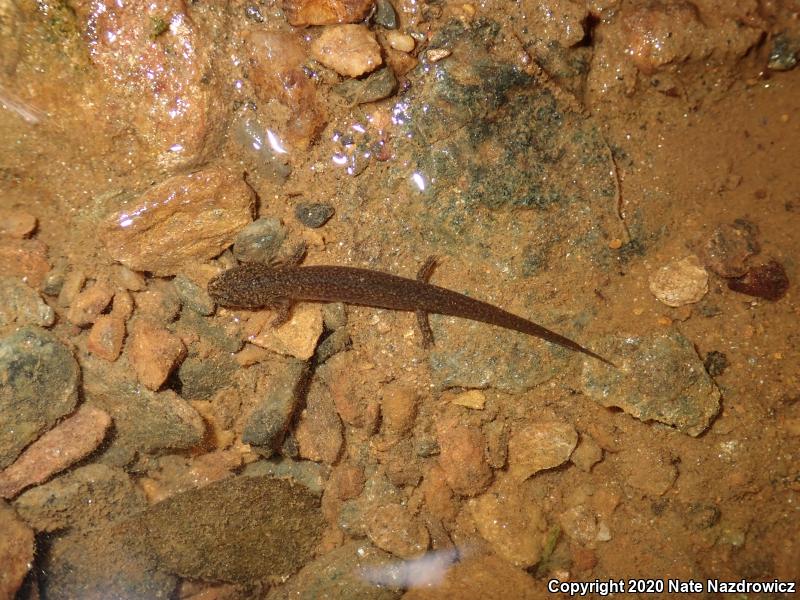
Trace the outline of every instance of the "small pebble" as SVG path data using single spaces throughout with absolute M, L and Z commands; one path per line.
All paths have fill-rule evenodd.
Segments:
M 556 422 L 537 422 L 514 430 L 509 440 L 509 472 L 515 478 L 521 482 L 539 471 L 559 466 L 568 460 L 578 442 L 578 435 L 573 426 L 566 423 Z
M 447 400 L 454 404 L 475 410 L 483 410 L 486 402 L 486 396 L 484 392 L 480 390 L 475 389 L 455 394 L 450 393 L 442 395 Z
M 426 54 L 427 60 L 433 63 L 437 62 L 451 55 L 452 52 L 450 50 L 442 48 L 435 48 L 427 50 Z
M 781 300 L 789 288 L 789 280 L 783 265 L 774 259 L 766 263 L 753 267 L 742 277 L 729 280 L 728 285 L 729 289 L 736 292 L 773 301 Z
M 398 504 L 388 504 L 369 511 L 366 517 L 366 531 L 370 541 L 378 547 L 399 557 L 408 559 L 421 556 L 427 551 L 430 541 L 430 535 L 425 526 L 406 508 Z
M 103 440 L 111 422 L 109 415 L 101 410 L 88 405 L 82 405 L 76 413 L 60 423 L 29 446 L 15 462 L 0 473 L 0 497 L 9 498 L 16 496 L 24 488 L 43 482 L 54 474 L 65 469 L 95 450 Z
M 112 274 L 115 282 L 124 289 L 131 291 L 143 291 L 146 287 L 146 280 L 142 274 L 132 270 L 123 265 L 118 264 L 113 267 Z
M 203 316 L 209 316 L 214 313 L 215 304 L 205 289 L 183 275 L 179 275 L 174 278 L 172 282 L 183 305 Z
M 746 259 L 759 251 L 759 247 L 755 237 L 754 228 L 744 223 L 740 222 L 732 224 L 723 224 L 716 228 L 704 245 L 701 252 L 703 263 L 713 272 L 722 277 L 728 278 L 742 276 L 747 270 L 745 263 Z
M 256 262 L 267 263 L 277 255 L 278 250 L 286 237 L 286 231 L 280 220 L 273 218 L 260 218 L 245 227 L 236 235 L 233 247 L 233 255 L 241 262 Z
M 36 217 L 23 210 L 17 209 L 0 209 L 0 235 L 5 235 L 16 238 L 23 238 L 27 237 L 35 230 L 37 223 Z
M 162 386 L 172 372 L 186 356 L 187 350 L 180 338 L 152 322 L 142 319 L 138 319 L 133 322 L 129 341 L 126 345 L 128 356 L 138 379 L 147 389 L 156 390 Z
M 87 340 L 87 348 L 89 352 L 107 361 L 112 362 L 118 358 L 121 352 L 125 333 L 125 321 L 115 315 L 102 315 L 97 318 L 90 331 Z
M 294 215 L 304 225 L 311 228 L 318 228 L 326 224 L 334 214 L 333 207 L 325 203 L 300 203 L 295 208 Z
M 15 324 L 19 326 L 31 324 L 46 327 L 53 325 L 55 318 L 55 313 L 51 307 L 44 302 L 39 293 L 24 283 L 18 278 L 0 277 L 0 326 Z
M 141 317 L 165 326 L 175 320 L 180 310 L 181 305 L 180 298 L 176 289 L 169 281 L 155 279 L 150 281 L 149 287 L 146 291 L 134 293 L 134 297 L 137 317 Z
M 326 487 L 326 493 L 330 493 L 340 500 L 349 500 L 357 497 L 363 492 L 365 481 L 364 469 L 356 465 L 344 464 L 340 464 L 334 468 L 328 481 Z
M 358 23 L 365 19 L 374 5 L 374 0 L 283 0 L 283 10 L 290 25 L 297 27 L 302 27 L 312 25 L 329 25 L 341 23 Z
M 618 238 L 615 238 L 608 242 L 608 247 L 615 250 L 621 248 L 623 244 L 622 240 Z
M 342 75 L 350 77 L 356 77 L 372 71 L 382 64 L 381 49 L 373 33 L 366 26 L 349 24 L 333 26 L 324 29 L 318 38 L 311 43 L 311 56 L 324 65 Z
M 602 460 L 603 456 L 603 449 L 596 443 L 592 437 L 582 433 L 578 445 L 575 449 L 570 457 L 572 463 L 585 472 L 590 472 L 593 466 Z
M 0 502 L 0 564 L 3 568 L 0 572 L 0 598 L 9 599 L 20 597 L 35 597 L 35 595 L 17 595 L 30 569 L 34 563 L 34 551 L 35 545 L 34 532 L 23 522 L 18 518 L 13 508 L 5 503 Z
M 114 294 L 112 288 L 107 284 L 103 282 L 98 282 L 77 295 L 73 300 L 67 313 L 68 320 L 80 327 L 87 326 L 94 322 L 110 303 Z
M 436 423 L 437 437 L 440 449 L 439 462 L 449 486 L 457 493 L 467 496 L 474 496 L 484 491 L 489 485 L 493 477 L 493 473 L 487 462 L 485 454 L 486 441 L 480 430 L 461 424 L 456 417 L 448 417 L 440 420 Z
M 697 302 L 703 298 L 708 291 L 708 272 L 701 266 L 697 256 L 691 255 L 685 258 L 673 261 L 659 269 L 650 279 L 650 290 L 657 299 L 668 306 L 677 307 Z
M 372 18 L 375 24 L 379 25 L 387 29 L 393 30 L 398 27 L 397 15 L 393 6 L 389 0 L 376 0 L 376 9 Z
M 342 424 L 329 395 L 322 385 L 313 383 L 306 399 L 306 407 L 301 414 L 295 429 L 294 433 L 298 446 L 299 456 L 306 459 L 327 464 L 335 463 L 341 452 L 344 441 L 344 433 Z
M 397 86 L 397 80 L 392 69 L 387 66 L 372 73 L 364 79 L 347 79 L 333 87 L 333 91 L 347 100 L 349 104 L 353 106 L 377 101 L 388 97 L 393 94 Z M 366 167 L 368 155 L 364 154 L 357 154 L 353 159 L 356 163 L 354 174 L 359 171 L 358 156 L 363 156 L 362 167 Z
M 65 276 L 59 292 L 57 301 L 59 306 L 66 307 L 70 306 L 73 302 L 75 298 L 81 291 L 86 280 L 86 274 L 81 270 L 70 270 Z
M 401 52 L 408 53 L 412 52 L 414 50 L 416 43 L 413 37 L 409 35 L 395 31 L 389 31 L 385 33 L 385 35 L 390 47 Z
M 382 423 L 382 430 L 392 435 L 401 435 L 407 433 L 413 426 L 416 416 L 419 397 L 415 389 L 409 386 L 396 382 L 391 382 L 384 387 L 381 399 Z
M 706 356 L 704 363 L 706 370 L 712 378 L 722 375 L 729 365 L 729 361 L 727 357 L 724 353 L 717 351 L 711 351 Z
M 50 269 L 50 265 L 47 256 L 47 245 L 36 239 L 18 239 L 10 237 L 0 236 L 0 276 L 18 277 L 35 289 L 40 289 Z
M 313 356 L 319 339 L 323 331 L 322 315 L 319 305 L 307 303 L 293 308 L 290 320 L 278 328 L 274 328 L 271 323 L 273 317 L 266 314 L 256 315 L 248 322 L 248 328 L 252 327 L 257 330 L 248 336 L 248 341 L 253 344 L 280 354 L 306 360 Z

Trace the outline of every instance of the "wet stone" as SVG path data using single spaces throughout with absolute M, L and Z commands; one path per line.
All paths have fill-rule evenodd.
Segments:
M 337 413 L 327 388 L 313 379 L 306 400 L 306 406 L 299 417 L 294 433 L 300 457 L 327 464 L 333 464 L 339 456 L 344 442 L 344 433 L 342 423 Z
M 95 321 L 89 333 L 87 340 L 87 350 L 102 359 L 112 362 L 118 358 L 121 352 L 125 333 L 125 323 L 123 319 L 115 315 L 100 315 Z
M 172 372 L 186 356 L 187 351 L 185 346 L 179 337 L 149 321 L 139 319 L 133 322 L 129 341 L 125 348 L 138 379 L 144 386 L 152 390 L 157 390 L 162 386 Z
M 114 294 L 112 288 L 106 283 L 98 282 L 81 292 L 74 297 L 67 313 L 67 318 L 74 324 L 81 327 L 89 325 L 95 321 L 98 317 L 110 304 Z
M 37 221 L 35 216 L 21 209 L 0 209 L 0 235 L 4 235 L 16 238 L 23 238 L 28 236 L 36 229 Z
M 170 497 L 134 519 L 147 533 L 147 541 L 155 551 L 162 567 L 183 577 L 217 580 L 238 583 L 252 583 L 258 581 L 278 581 L 292 574 L 311 559 L 324 527 L 318 499 L 302 486 L 278 479 L 239 476 Z
M 12 599 L 17 597 L 17 593 L 34 561 L 34 532 L 18 518 L 13 509 L 4 502 L 0 500 L 0 566 L 0 598 Z
M 277 255 L 278 250 L 285 239 L 287 234 L 285 228 L 278 219 L 270 218 L 260 218 L 243 228 L 236 236 L 233 247 L 233 255 L 241 262 L 252 262 L 269 263 L 271 259 Z
M 382 64 L 380 47 L 373 33 L 366 26 L 351 24 L 346 25 L 338 25 L 325 28 L 317 38 L 311 44 L 311 56 L 325 66 L 346 77 L 356 77 L 371 72 Z
M 144 317 L 155 323 L 166 325 L 172 322 L 179 313 L 181 306 L 181 299 L 175 287 L 168 282 L 163 280 L 154 279 L 150 281 L 149 288 L 145 291 L 134 293 L 137 317 Z
M 376 546 L 397 556 L 408 559 L 420 556 L 428 549 L 430 538 L 429 532 L 419 519 L 414 517 L 409 509 L 398 504 L 389 504 L 373 509 L 366 517 L 366 531 L 369 538 Z
M 484 451 L 486 444 L 484 437 L 479 430 L 460 424 L 456 418 L 445 418 L 436 423 L 437 437 L 440 448 L 439 463 L 445 475 L 448 485 L 457 493 L 467 496 L 473 496 L 479 494 L 487 488 L 492 479 L 492 471 L 487 462 Z
M 397 15 L 393 6 L 389 0 L 376 0 L 376 9 L 372 19 L 374 23 L 388 29 L 396 29 L 398 26 L 398 22 Z
M 4 468 L 13 462 L 22 450 L 43 432 L 51 428 L 57 421 L 75 408 L 78 398 L 79 367 L 71 351 L 49 332 L 34 326 L 26 326 L 14 334 L 0 339 L 0 381 L 4 382 L 0 387 L 0 468 Z
M 101 524 L 120 520 L 148 508 L 144 496 L 127 473 L 121 469 L 95 463 L 80 467 L 21 494 L 15 501 L 14 505 L 19 514 L 38 531 L 49 532 L 68 528 L 87 529 L 96 527 Z
M 772 301 L 780 300 L 785 294 L 789 287 L 789 280 L 783 265 L 774 259 L 766 263 L 753 267 L 742 277 L 729 280 L 728 286 L 732 291 Z
M 759 251 L 759 246 L 755 238 L 753 227 L 741 222 L 735 222 L 731 224 L 723 224 L 716 228 L 702 248 L 701 255 L 703 262 L 711 271 L 724 278 L 743 276 L 747 270 L 745 262 L 748 258 Z
M 50 269 L 50 265 L 47 258 L 47 246 L 39 240 L 33 239 L 19 239 L 0 237 L 0 277 L 17 277 L 38 290 L 43 283 Z
M 671 488 L 678 476 L 678 471 L 671 456 L 652 448 L 645 447 L 636 449 L 624 450 L 616 455 L 614 460 L 627 484 L 649 496 L 656 497 L 661 496 Z
M 572 463 L 585 472 L 590 472 L 594 465 L 602 460 L 603 456 L 603 449 L 595 442 L 593 438 L 585 434 L 582 434 L 578 445 L 573 452 L 570 458 Z
M 800 38 L 790 36 L 786 34 L 779 34 L 773 38 L 767 66 L 770 70 L 777 71 L 785 71 L 793 69 L 797 64 L 800 53 Z
M 364 574 L 368 571 L 375 572 L 390 568 L 396 561 L 391 555 L 373 546 L 364 540 L 360 542 L 349 542 L 334 550 L 316 558 L 301 569 L 286 585 L 274 588 L 267 596 L 268 600 L 315 600 L 322 598 L 329 600 L 348 600 L 356 598 L 364 600 L 397 600 L 404 594 L 400 586 L 376 585 Z
M 615 406 L 644 422 L 653 420 L 670 425 L 689 435 L 696 436 L 704 431 L 719 411 L 720 393 L 710 378 L 690 341 L 677 332 L 658 335 L 608 339 L 598 345 L 596 349 L 602 355 L 611 357 L 621 368 L 615 369 L 596 361 L 584 360 L 581 382 L 582 391 L 596 402 L 606 407 Z
M 233 377 L 238 367 L 235 361 L 227 355 L 216 355 L 206 358 L 200 358 L 196 356 L 190 356 L 182 362 L 176 373 L 180 386 L 180 395 L 187 400 L 207 400 L 220 390 L 232 385 Z
M 305 460 L 297 460 L 281 457 L 273 457 L 269 459 L 257 461 L 250 464 L 242 471 L 242 475 L 251 477 L 262 476 L 283 479 L 288 478 L 305 487 L 316 496 L 321 496 L 326 489 L 326 479 L 330 471 L 328 466 Z
M 698 258 L 692 255 L 679 260 L 675 260 L 660 268 L 650 279 L 650 291 L 661 302 L 672 307 L 678 307 L 700 301 L 708 291 L 708 273 L 700 264 Z
M 357 23 L 364 19 L 372 8 L 374 0 L 284 0 L 283 9 L 288 22 L 293 26 L 328 25 L 339 23 Z
M 388 97 L 394 93 L 397 85 L 397 80 L 391 68 L 386 67 L 376 71 L 363 79 L 348 79 L 333 87 L 333 91 L 345 99 L 352 106 L 374 102 Z
M 88 405 L 82 405 L 75 413 L 55 426 L 26 448 L 15 462 L 0 473 L 0 497 L 10 498 L 18 494 L 24 488 L 43 482 L 51 476 L 83 458 L 96 449 L 103 440 L 111 423 L 110 417 L 103 411 Z
M 311 228 L 317 228 L 321 227 L 330 220 L 334 214 L 334 209 L 331 205 L 324 203 L 299 203 L 294 210 L 295 217 L 305 226 Z
M 156 186 L 108 217 L 100 227 L 100 237 L 112 257 L 133 270 L 148 271 L 160 276 L 174 275 L 181 271 L 186 265 L 207 260 L 219 254 L 233 241 L 235 233 L 251 222 L 254 194 L 240 176 L 218 168 L 209 168 L 186 175 L 177 175 Z
M 242 437 L 244 443 L 259 447 L 260 451 L 271 452 L 277 450 L 280 446 L 296 409 L 300 394 L 305 385 L 308 372 L 308 365 L 301 361 L 287 360 L 276 376 L 270 379 L 269 387 L 263 399 L 256 406 L 246 421 Z
M 726 354 L 718 351 L 710 351 L 706 356 L 704 363 L 706 370 L 711 377 L 717 377 L 723 374 L 729 365 L 730 364 Z
M 201 287 L 191 280 L 184 276 L 178 275 L 173 280 L 173 284 L 183 305 L 201 315 L 206 316 L 213 314 L 215 308 L 215 304 L 205 289 Z
M 19 326 L 26 325 L 37 325 L 45 327 L 51 326 L 55 320 L 55 314 L 52 308 L 46 304 L 38 293 L 19 279 L 10 277 L 0 277 L 0 327 L 15 324 Z

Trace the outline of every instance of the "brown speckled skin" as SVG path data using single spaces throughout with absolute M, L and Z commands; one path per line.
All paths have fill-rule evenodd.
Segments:
M 532 322 L 487 303 L 423 281 L 409 279 L 374 270 L 337 266 L 313 266 L 277 268 L 257 263 L 249 263 L 238 266 L 220 274 L 209 283 L 208 290 L 213 299 L 222 305 L 245 308 L 273 307 L 284 308 L 297 301 L 338 302 L 388 309 L 441 314 L 479 321 L 534 336 L 593 357 L 609 364 L 607 360 L 569 339 Z

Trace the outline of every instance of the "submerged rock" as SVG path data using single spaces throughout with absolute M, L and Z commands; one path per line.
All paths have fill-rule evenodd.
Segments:
M 79 366 L 71 351 L 52 334 L 35 326 L 27 326 L 10 336 L 0 339 L 0 442 L 0 469 L 12 463 L 22 450 L 42 433 L 53 426 L 56 421 L 74 409 L 78 399 Z
M 634 337 L 611 339 L 598 346 L 597 351 L 612 358 L 621 367 L 617 369 L 590 359 L 585 360 L 581 380 L 582 391 L 596 402 L 607 407 L 615 406 L 643 421 L 657 421 L 670 425 L 687 434 L 697 436 L 706 429 L 719 410 L 720 393 L 706 371 L 691 342 L 677 332 L 646 337 Z

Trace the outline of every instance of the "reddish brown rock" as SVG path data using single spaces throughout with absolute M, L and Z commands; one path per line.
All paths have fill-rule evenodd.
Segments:
M 471 496 L 479 494 L 487 488 L 492 479 L 492 471 L 486 460 L 485 453 L 486 442 L 483 435 L 479 429 L 469 427 L 459 423 L 457 417 L 447 417 L 437 422 L 436 429 L 440 450 L 439 463 L 445 475 L 446 480 L 451 489 L 460 495 Z
M 740 293 L 773 301 L 781 299 L 789 288 L 789 280 L 783 265 L 773 260 L 766 263 L 753 267 L 742 277 L 730 280 L 728 284 L 729 289 Z
M 87 341 L 87 348 L 89 352 L 107 361 L 112 362 L 118 358 L 121 352 L 125 331 L 125 321 L 115 315 L 100 315 L 95 321 L 89 333 Z
M 360 495 L 364 488 L 365 478 L 363 469 L 355 465 L 341 464 L 334 468 L 327 483 L 326 492 L 341 500 L 346 500 L 354 498 Z
M 366 529 L 369 539 L 378 547 L 402 558 L 411 558 L 418 557 L 425 553 L 430 543 L 430 536 L 424 525 L 410 513 L 409 509 L 398 504 L 388 504 L 369 511 L 366 516 Z
M 146 320 L 136 320 L 133 324 L 127 349 L 129 358 L 139 381 L 146 387 L 152 390 L 157 390 L 166 380 L 173 369 L 177 367 L 186 355 L 187 350 L 180 338 L 166 330 Z
M 284 134 L 288 142 L 301 148 L 306 148 L 323 128 L 326 122 L 325 110 L 317 95 L 317 88 L 311 79 L 304 73 L 303 66 L 308 58 L 298 35 L 286 32 L 259 30 L 250 34 L 247 39 L 247 48 L 251 65 L 250 77 L 257 95 L 264 105 L 274 100 L 285 107 L 283 111 L 276 111 L 276 115 L 280 120 L 273 119 L 280 133 Z
M 283 6 L 286 17 L 289 23 L 294 26 L 323 25 L 328 25 L 340 23 L 356 23 L 364 20 L 374 4 L 374 0 L 284 0 Z
M 224 132 L 225 105 L 215 78 L 214 59 L 218 48 L 206 41 L 215 38 L 202 35 L 197 24 L 188 14 L 186 3 L 181 0 L 164 0 L 160 2 L 100 0 L 96 2 L 77 2 L 74 7 L 88 43 L 90 57 L 110 89 L 105 115 L 109 115 L 109 127 L 113 127 L 113 117 L 125 121 L 127 136 L 131 133 L 160 167 L 170 169 L 197 164 L 216 148 Z
M 381 401 L 382 423 L 382 430 L 389 435 L 401 435 L 407 433 L 413 425 L 416 417 L 419 398 L 415 389 L 402 383 L 392 382 L 384 387 Z
M 29 446 L 15 462 L 0 473 L 0 497 L 7 498 L 13 497 L 26 487 L 40 483 L 83 458 L 97 448 L 104 438 L 111 421 L 109 415 L 103 411 L 84 404 L 76 413 L 55 427 Z
M 150 271 L 157 275 L 174 275 L 187 265 L 205 260 L 217 255 L 232 243 L 237 232 L 252 220 L 253 193 L 240 176 L 218 168 L 209 168 L 192 174 L 175 176 L 147 191 L 140 197 L 106 219 L 100 227 L 100 236 L 111 256 L 133 270 Z
M 35 230 L 37 223 L 36 217 L 26 211 L 19 209 L 0 209 L 0 235 L 5 235 L 16 238 L 23 238 L 28 236 Z
M 81 327 L 89 325 L 94 322 L 110 303 L 113 296 L 113 291 L 106 283 L 98 282 L 74 296 L 66 316 L 72 323 Z
M 137 316 L 162 325 L 166 325 L 173 321 L 179 313 L 181 306 L 180 299 L 174 287 L 166 280 L 151 280 L 148 290 L 133 294 L 134 298 Z
M 442 522 L 449 522 L 455 519 L 458 513 L 459 507 L 454 498 L 453 493 L 447 484 L 443 470 L 438 465 L 433 464 L 425 475 L 421 484 L 420 489 L 425 501 L 426 512 Z
M 374 34 L 366 27 L 362 25 L 340 25 L 326 28 L 312 44 L 311 49 L 312 56 L 321 63 L 342 75 L 350 77 L 356 77 L 372 71 L 382 64 L 381 50 Z
M 753 227 L 745 223 L 736 223 L 732 224 L 723 224 L 716 228 L 701 249 L 701 257 L 705 266 L 718 275 L 726 278 L 742 276 L 748 271 L 745 262 L 749 257 L 758 252 L 759 246 L 755 238 Z
M 23 582 L 33 561 L 34 555 L 34 532 L 19 519 L 13 509 L 5 503 L 0 500 L 0 598 L 10 600 L 16 597 L 16 594 Z
M 47 258 L 47 246 L 38 240 L 28 239 L 21 240 L 8 237 L 0 237 L 0 276 L 18 277 L 34 288 L 40 288 L 50 268 Z

